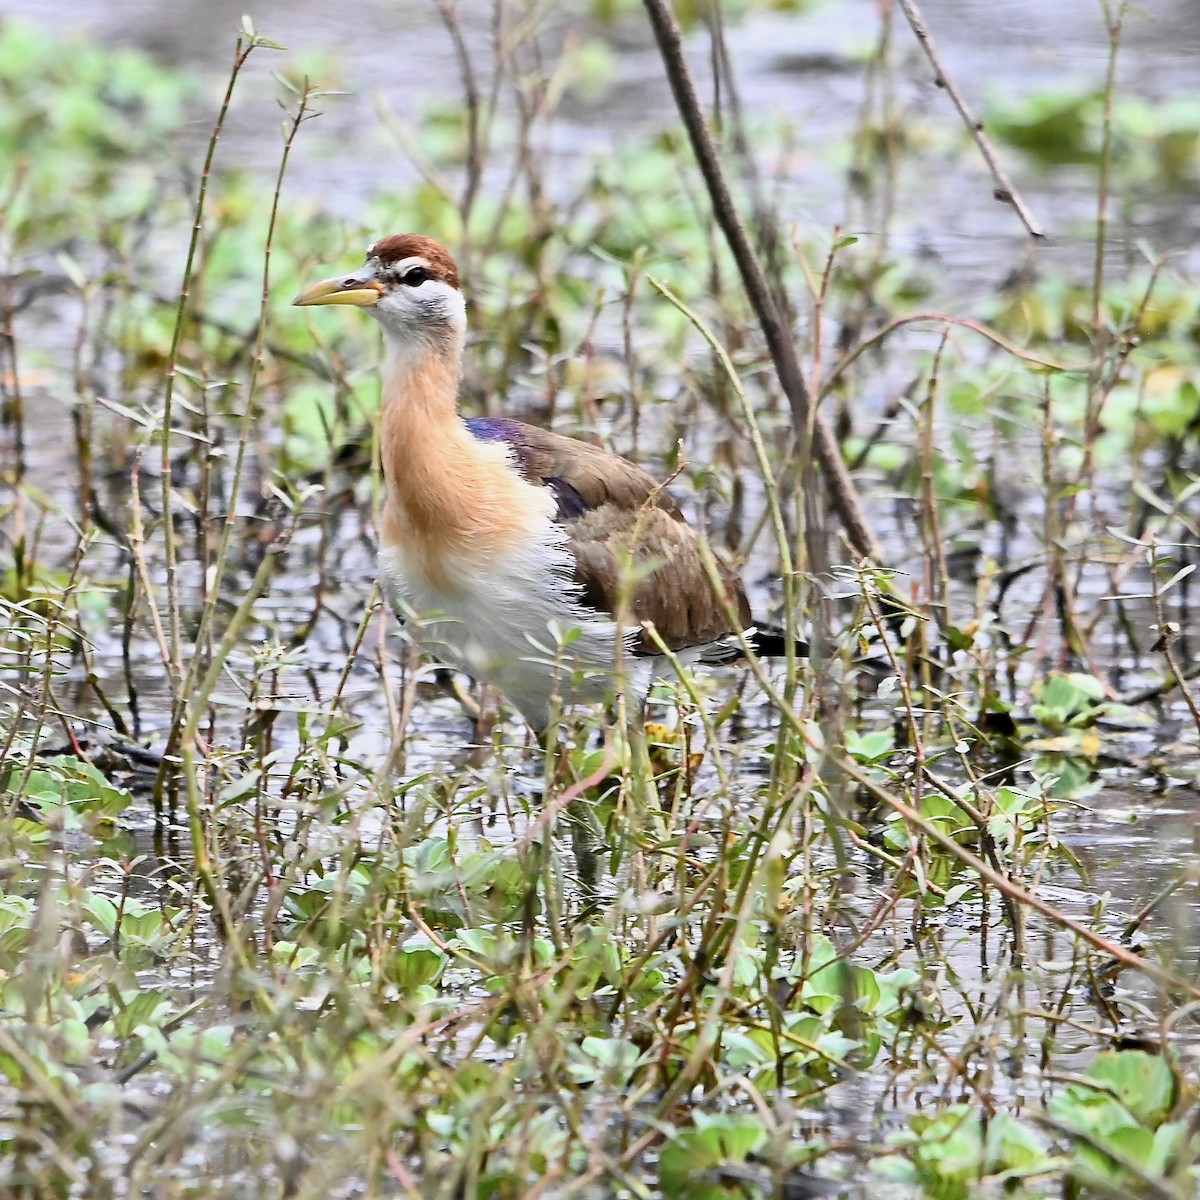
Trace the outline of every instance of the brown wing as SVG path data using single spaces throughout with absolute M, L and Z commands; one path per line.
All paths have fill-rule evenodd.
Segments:
M 526 479 L 549 486 L 558 499 L 560 520 L 568 534 L 585 603 L 601 612 L 616 613 L 622 601 L 622 579 L 631 579 L 625 601 L 629 617 L 638 622 L 652 622 L 666 646 L 673 650 L 705 645 L 732 632 L 724 605 L 711 584 L 701 554 L 698 537 L 668 493 L 650 475 L 628 461 L 589 444 L 512 421 L 468 421 L 475 435 L 508 442 Z M 742 582 L 720 562 L 717 567 L 727 589 L 728 601 L 743 628 L 752 621 Z M 637 652 L 655 653 L 654 644 L 644 634 L 634 646 Z

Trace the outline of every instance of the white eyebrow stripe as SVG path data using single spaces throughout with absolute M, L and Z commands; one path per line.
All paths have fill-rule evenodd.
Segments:
M 398 273 L 402 273 L 413 266 L 419 266 L 427 270 L 431 270 L 428 260 L 421 256 L 410 256 L 410 257 L 400 260 L 391 264 L 387 269 Z

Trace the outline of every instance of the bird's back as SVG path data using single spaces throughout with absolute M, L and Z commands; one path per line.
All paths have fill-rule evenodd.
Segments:
M 731 611 L 742 628 L 750 624 L 750 610 L 741 581 L 719 561 L 715 566 L 725 594 L 713 586 L 699 538 L 665 488 L 648 473 L 627 460 L 591 444 L 508 419 L 469 419 L 464 423 L 474 436 L 485 442 L 502 442 L 509 448 L 514 465 L 528 482 L 547 488 L 556 497 L 556 522 L 563 528 L 574 563 L 574 575 L 587 607 L 605 614 L 625 613 L 633 624 L 652 622 L 660 638 L 671 651 L 703 647 L 732 633 Z M 654 654 L 656 646 L 640 631 L 634 641 L 635 651 Z

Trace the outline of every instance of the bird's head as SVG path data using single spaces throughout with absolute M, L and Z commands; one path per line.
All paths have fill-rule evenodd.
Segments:
M 296 306 L 343 304 L 364 307 L 383 327 L 388 341 L 401 348 L 413 343 L 460 344 L 465 328 L 465 305 L 456 265 L 448 251 L 437 240 L 418 234 L 397 234 L 382 238 L 369 247 L 363 268 L 308 285 L 292 302 Z

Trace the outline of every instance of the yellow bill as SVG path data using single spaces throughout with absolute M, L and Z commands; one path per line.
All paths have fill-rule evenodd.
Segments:
M 371 306 L 378 303 L 383 291 L 376 281 L 358 276 L 341 276 L 313 283 L 304 288 L 291 303 L 295 306 L 330 305 L 335 304 L 361 306 Z

